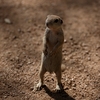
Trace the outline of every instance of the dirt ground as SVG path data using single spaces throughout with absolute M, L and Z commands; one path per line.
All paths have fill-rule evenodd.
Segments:
M 41 0 L 0 0 L 0 100 L 100 100 L 100 1 L 98 0 Z M 56 79 L 55 74 L 51 74 L 47 73 L 45 75 L 45 87 L 40 91 L 34 91 L 34 88 L 38 81 L 39 80 L 38 75 L 41 57 L 42 47 L 42 38 L 44 33 L 45 27 L 45 20 L 47 15 L 52 14 L 58 15 L 62 18 L 64 22 L 63 27 L 65 38 L 63 49 L 63 60 L 62 65 L 67 67 L 62 74 L 62 82 L 64 86 L 64 91 L 60 93 L 53 92 L 56 84 Z

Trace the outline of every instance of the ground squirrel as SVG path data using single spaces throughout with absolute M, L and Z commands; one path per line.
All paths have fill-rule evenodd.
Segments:
M 56 90 L 58 91 L 63 89 L 61 81 L 61 71 L 62 55 L 62 48 L 64 41 L 64 36 L 63 31 L 61 26 L 63 22 L 61 18 L 59 16 L 53 15 L 48 15 L 45 23 L 46 27 L 45 32 L 43 39 L 43 50 L 42 54 L 41 63 L 39 74 L 39 82 L 36 87 L 38 91 L 39 89 L 40 91 L 40 89 L 43 84 L 43 78 L 46 71 L 50 72 L 50 73 L 54 72 L 56 74 L 57 80 Z

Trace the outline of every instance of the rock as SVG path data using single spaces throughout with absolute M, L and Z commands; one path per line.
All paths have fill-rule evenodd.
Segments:
M 76 87 L 76 84 L 74 83 L 73 82 L 72 87 Z
M 27 32 L 31 33 L 31 28 L 29 28 L 28 30 L 27 28 Z
M 73 90 L 76 90 L 76 87 L 72 87 Z
M 99 56 L 99 54 L 97 53 L 94 55 Z
M 74 81 L 74 78 L 72 78 L 71 81 Z
M 85 74 L 87 71 L 85 68 L 84 70 Z
M 70 80 L 69 79 L 67 83 L 69 84 L 67 85 L 72 85 L 72 81 Z
M 90 51 L 88 50 L 84 52 L 86 53 L 84 54 L 89 54 Z
M 65 90 L 68 90 L 69 88 L 67 86 L 63 89 Z
M 91 62 L 91 58 L 90 57 L 87 58 L 89 62 L 90 60 Z
M 18 29 L 18 32 L 21 32 L 21 29 Z
M 16 48 L 17 46 L 15 43 L 14 47 Z
M 12 23 L 10 19 L 9 18 L 5 18 L 4 21 L 5 23 L 10 24 Z
M 100 49 L 100 45 L 98 43 L 96 47 L 97 50 Z
M 69 61 L 69 57 L 65 57 L 66 62 L 68 59 Z
M 17 56 L 14 58 L 17 60 L 19 60 L 19 57 Z
M 36 42 L 36 45 L 40 45 L 40 42 Z
M 28 60 L 27 64 L 31 64 L 33 62 L 29 61 Z
M 27 64 L 32 64 L 33 62 L 29 59 L 27 62 Z
M 75 93 L 74 92 L 73 97 L 76 97 L 78 95 Z
M 2 96 L 6 99 L 7 97 L 7 95 Z
M 69 39 L 72 40 L 73 40 L 73 37 L 71 35 Z
M 31 63 L 34 65 L 35 65 L 35 62 Z M 39 64 L 39 66 L 40 66 L 40 65 Z
M 18 38 L 17 36 L 13 36 L 12 39 L 12 41 Z
M 74 60 L 70 60 L 70 64 L 75 64 L 77 62 Z
M 89 46 L 85 43 L 82 43 L 82 47 L 84 47 Z
M 74 43 L 74 45 L 78 45 L 78 42 L 74 41 L 73 45 Z M 78 47 L 77 48 L 78 50 Z
M 67 40 L 65 38 L 64 43 L 67 43 Z
M 62 72 L 65 71 L 66 67 L 64 64 L 62 64 L 61 69 Z
M 84 85 L 85 90 L 87 87 L 87 85 Z
M 67 50 L 65 49 L 63 49 L 62 52 L 67 52 Z

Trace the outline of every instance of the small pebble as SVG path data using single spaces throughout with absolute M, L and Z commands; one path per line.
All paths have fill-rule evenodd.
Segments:
M 87 46 L 87 44 L 83 43 L 82 44 L 83 47 Z
M 64 64 L 62 64 L 61 69 L 62 72 L 65 71 L 66 67 Z
M 71 79 L 70 81 L 69 79 L 68 84 L 71 85 L 72 83 Z
M 18 32 L 21 32 L 21 29 L 18 29 Z
M 85 74 L 87 71 L 85 68 L 84 70 Z
M 73 97 L 76 97 L 78 95 L 75 93 L 74 92 Z
M 99 43 L 98 45 L 97 43 L 96 49 L 99 49 L 100 47 Z
M 88 61 L 91 61 L 91 59 L 92 58 L 88 57 Z
M 89 53 L 88 49 L 86 52 L 85 50 L 85 54 L 89 54 Z
M 9 18 L 5 18 L 4 21 L 5 23 L 10 24 L 11 24 L 11 20 Z
M 66 62 L 68 60 L 70 59 L 67 57 L 65 57 Z
M 6 96 L 2 96 L 5 98 L 7 98 L 7 95 L 4 95 Z
M 71 88 L 74 90 L 76 90 L 76 88 L 74 87 Z
M 71 35 L 69 39 L 72 40 L 73 40 L 73 37 Z
M 76 87 L 76 86 L 75 82 L 73 85 L 72 83 L 72 87 Z
M 27 28 L 27 32 L 31 33 L 31 28 L 29 28 L 28 30 Z
M 69 88 L 67 86 L 63 89 L 65 90 L 68 90 Z
M 94 55 L 98 56 L 100 54 L 97 53 Z
M 65 38 L 64 43 L 67 43 L 67 40 Z
M 74 81 L 74 78 L 73 78 L 70 80 Z

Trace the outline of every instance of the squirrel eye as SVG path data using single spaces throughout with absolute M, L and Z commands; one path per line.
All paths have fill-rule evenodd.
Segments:
M 61 24 L 63 24 L 63 21 L 61 19 Z
M 57 19 L 55 19 L 54 22 L 56 23 L 60 20 Z

